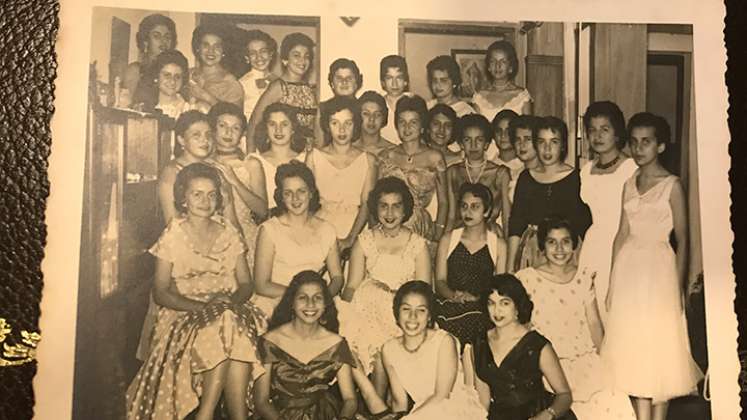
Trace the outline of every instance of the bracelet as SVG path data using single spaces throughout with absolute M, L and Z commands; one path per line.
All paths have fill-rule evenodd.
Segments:
M 550 418 L 555 419 L 558 417 L 558 416 L 556 411 L 551 407 L 547 407 L 546 410 L 552 417 Z

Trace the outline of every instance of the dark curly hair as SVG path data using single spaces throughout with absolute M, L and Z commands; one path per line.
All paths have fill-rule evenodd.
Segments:
M 353 118 L 353 130 L 351 140 L 359 139 L 361 130 L 362 120 L 358 100 L 354 98 L 347 97 L 336 96 L 325 102 L 320 111 L 320 126 L 323 132 L 325 144 L 330 144 L 332 140 L 330 129 L 330 120 L 333 115 L 344 110 L 349 110 Z
M 275 308 L 268 323 L 268 331 L 279 327 L 291 321 L 295 316 L 293 304 L 299 289 L 304 285 L 309 284 L 316 284 L 321 288 L 324 299 L 325 308 L 324 312 L 319 320 L 320 325 L 332 332 L 339 333 L 339 326 L 338 313 L 331 294 L 325 281 L 318 272 L 307 270 L 296 274 L 290 282 L 278 304 Z
M 208 124 L 212 128 L 214 128 L 210 119 L 207 115 L 199 111 L 195 110 L 191 110 L 181 113 L 175 123 L 174 128 L 175 136 L 183 138 L 186 131 L 194 124 L 198 122 L 204 122 Z
M 255 29 L 244 32 L 244 42 L 243 42 L 245 58 L 246 58 L 248 62 L 248 54 L 246 54 L 246 50 L 250 42 L 257 41 L 263 41 L 272 52 L 272 57 L 268 67 L 269 70 L 273 69 L 277 60 L 277 43 L 275 39 L 271 36 L 265 32 L 260 30 Z
M 631 133 L 634 128 L 643 127 L 652 127 L 655 131 L 655 137 L 658 144 L 668 144 L 671 140 L 671 128 L 665 118 L 648 112 L 641 112 L 632 116 L 628 122 L 628 133 Z
M 427 71 L 427 80 L 429 89 L 431 89 L 431 93 L 433 94 L 432 88 L 433 74 L 436 70 L 446 71 L 452 83 L 454 91 L 454 94 L 458 96 L 459 89 L 462 83 L 461 72 L 458 63 L 450 56 L 442 55 L 436 57 L 427 63 L 426 69 Z
M 451 138 L 448 140 L 447 145 L 454 143 L 457 139 L 455 135 L 458 122 L 458 118 L 455 111 L 448 105 L 439 103 L 433 106 L 427 113 L 427 120 L 424 125 L 426 134 L 425 139 L 426 144 L 432 144 L 430 125 L 432 120 L 439 114 L 443 115 L 451 121 L 452 125 Z
M 397 55 L 388 55 L 383 58 L 380 62 L 380 81 L 382 84 L 382 89 L 387 72 L 388 68 L 396 68 L 400 70 L 403 74 L 404 79 L 406 84 L 404 91 L 409 91 L 409 73 L 407 63 L 404 57 Z
M 552 215 L 539 223 L 537 233 L 538 244 L 541 251 L 545 252 L 545 242 L 550 231 L 558 229 L 566 229 L 571 237 L 574 251 L 578 244 L 579 239 L 578 234 L 574 231 L 573 226 L 568 220 L 558 216 Z
M 149 35 L 153 28 L 159 25 L 163 25 L 171 32 L 172 38 L 171 50 L 175 48 L 177 44 L 177 35 L 174 21 L 170 18 L 161 14 L 152 14 L 147 16 L 140 21 L 136 35 L 136 43 L 139 51 L 144 52 Z
M 561 147 L 559 160 L 562 162 L 566 159 L 569 147 L 568 144 L 568 129 L 566 124 L 562 119 L 552 116 L 545 116 L 537 119 L 534 127 L 533 136 L 533 143 L 535 150 L 539 150 L 537 146 L 539 130 L 548 130 L 560 137 Z
M 461 143 L 464 139 L 464 134 L 467 129 L 475 127 L 481 130 L 485 139 L 485 144 L 490 144 L 494 137 L 494 133 L 490 121 L 484 116 L 480 114 L 475 114 L 474 113 L 465 115 L 458 119 L 455 129 L 456 133 L 456 139 Z
M 221 177 L 218 170 L 206 164 L 197 162 L 188 165 L 178 172 L 176 178 L 173 188 L 174 204 L 178 212 L 183 214 L 187 211 L 186 204 L 186 195 L 189 185 L 192 180 L 200 178 L 212 181 L 216 189 L 216 212 L 223 210 L 223 197 L 221 191 Z
M 180 52 L 176 50 L 166 50 L 157 56 L 152 67 L 153 71 L 154 71 L 153 78 L 157 78 L 162 68 L 169 64 L 174 64 L 178 66 L 182 69 L 183 79 L 186 81 L 189 77 L 189 72 L 188 62 L 185 56 Z
M 302 179 L 306 184 L 311 195 L 309 206 L 308 210 L 310 214 L 315 214 L 321 207 L 320 196 L 313 173 L 304 163 L 296 160 L 292 160 L 289 162 L 278 166 L 275 176 L 275 180 L 276 188 L 273 194 L 277 207 L 273 209 L 273 216 L 285 214 L 288 210 L 283 200 L 283 183 L 286 179 L 296 177 Z
M 230 47 L 228 30 L 220 26 L 211 24 L 209 25 L 199 25 L 194 29 L 191 42 L 192 52 L 199 60 L 199 51 L 203 38 L 207 35 L 214 35 L 220 38 L 223 46 L 224 55 L 221 59 L 221 65 L 225 60 L 226 56 L 230 55 Z
M 435 316 L 434 312 L 435 306 L 435 297 L 431 285 L 421 280 L 412 280 L 405 283 L 397 290 L 393 299 L 393 306 L 392 306 L 395 319 L 399 326 L 399 311 L 405 297 L 411 294 L 419 294 L 425 298 L 429 319 L 427 324 L 428 328 L 433 328 L 435 325 Z
M 305 46 L 308 49 L 309 53 L 310 62 L 314 63 L 314 51 L 315 43 L 311 38 L 304 34 L 299 32 L 295 32 L 285 36 L 281 43 L 280 50 L 280 58 L 284 60 L 288 60 L 290 51 L 295 47 L 299 45 Z
M 361 108 L 364 103 L 368 102 L 372 102 L 378 104 L 381 110 L 383 117 L 382 127 L 387 125 L 388 121 L 388 115 L 389 109 L 385 99 L 382 95 L 377 92 L 369 90 L 364 92 L 358 99 L 359 108 Z
M 213 127 L 217 127 L 217 121 L 219 116 L 226 115 L 232 115 L 238 119 L 241 125 L 241 129 L 243 134 L 247 124 L 246 117 L 239 106 L 233 103 L 222 102 L 218 102 L 209 109 L 208 116 Z
M 502 51 L 506 55 L 511 67 L 511 70 L 508 77 L 513 80 L 518 72 L 519 67 L 519 63 L 516 51 L 513 45 L 509 41 L 503 40 L 498 40 L 489 45 L 485 57 L 485 64 L 486 68 L 489 68 L 489 62 L 494 51 Z M 489 82 L 494 82 L 493 76 L 490 71 L 486 71 L 486 76 Z
M 493 196 L 489 188 L 483 184 L 478 182 L 478 183 L 465 182 L 460 187 L 458 193 L 458 200 L 460 205 L 463 201 L 464 195 L 469 193 L 478 198 L 480 198 L 487 214 L 486 219 L 492 213 L 493 207 Z
M 367 203 L 370 216 L 377 224 L 380 223 L 378 215 L 378 209 L 379 201 L 384 194 L 398 194 L 402 199 L 404 214 L 402 224 L 409 220 L 413 213 L 414 205 L 414 199 L 407 185 L 404 181 L 396 177 L 390 176 L 379 179 L 375 184 L 373 188 L 369 193 Z
M 425 101 L 420 96 L 416 95 L 409 96 L 403 95 L 398 100 L 396 104 L 394 116 L 395 116 L 395 128 L 399 129 L 398 125 L 399 115 L 405 112 L 410 111 L 416 112 L 419 116 L 423 128 L 424 128 L 427 120 L 428 110 Z
M 614 134 L 617 138 L 616 145 L 618 149 L 624 148 L 627 142 L 627 131 L 626 131 L 624 114 L 616 104 L 610 101 L 598 101 L 590 104 L 587 108 L 583 116 L 583 123 L 586 131 L 590 130 L 591 119 L 597 117 L 606 117 L 614 130 Z
M 487 307 L 489 296 L 494 292 L 504 297 L 510 298 L 515 304 L 518 314 L 518 322 L 522 324 L 526 324 L 530 322 L 534 304 L 520 280 L 511 274 L 499 274 L 486 279 L 480 298 L 480 304 L 485 314 L 488 313 Z
M 291 140 L 291 149 L 298 153 L 302 152 L 306 146 L 306 141 L 299 129 L 300 126 L 297 119 L 297 112 L 292 106 L 278 102 L 276 102 L 266 107 L 262 115 L 262 119 L 257 128 L 255 139 L 255 146 L 260 153 L 267 151 L 271 148 L 271 142 L 269 138 L 269 134 L 267 128 L 267 124 L 272 113 L 282 113 L 290 120 L 293 133 Z
M 357 89 L 354 94 L 362 87 L 363 83 L 363 76 L 360 71 L 355 61 L 351 60 L 347 58 L 339 58 L 332 62 L 329 68 L 328 81 L 331 87 L 336 71 L 340 69 L 349 69 L 353 72 L 356 82 Z

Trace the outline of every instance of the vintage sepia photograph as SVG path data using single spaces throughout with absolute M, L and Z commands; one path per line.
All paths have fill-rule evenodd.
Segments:
M 511 419 L 711 420 L 705 289 L 710 275 L 703 262 L 702 201 L 696 123 L 694 25 L 688 23 L 516 20 L 487 15 L 476 20 L 244 13 L 93 6 L 92 13 L 88 62 L 85 115 L 85 150 L 76 315 L 72 413 L 73 419 Z

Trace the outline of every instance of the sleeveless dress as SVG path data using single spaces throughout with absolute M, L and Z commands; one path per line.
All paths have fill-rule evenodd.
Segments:
M 129 387 L 126 395 L 128 419 L 183 419 L 198 406 L 202 388 L 202 373 L 212 369 L 227 359 L 250 363 L 253 377 L 258 377 L 264 372 L 256 352 L 257 336 L 265 331 L 266 324 L 263 314 L 248 302 L 240 305 L 231 304 L 213 305 L 199 311 L 179 311 L 158 305 L 156 322 L 152 331 L 150 352 Z M 204 254 L 196 250 L 182 225 L 186 219 L 173 219 L 150 252 L 157 257 L 172 263 L 172 282 L 178 293 L 192 300 L 206 302 L 219 293 L 232 294 L 238 287 L 234 274 L 235 262 L 245 251 L 238 232 L 227 222 L 209 252 Z M 246 400 L 251 404 L 251 379 Z
M 545 258 L 539 249 L 537 235 L 537 226 L 546 218 L 554 215 L 568 220 L 575 232 L 582 239 L 591 224 L 591 215 L 588 207 L 580 199 L 580 178 L 578 169 L 574 169 L 563 178 L 555 182 L 546 184 L 536 181 L 528 170 L 521 172 L 517 182 L 509 225 L 509 236 L 517 236 L 521 238 L 515 261 L 507 262 L 514 272 L 530 266 L 536 267 L 542 264 Z
M 361 202 L 361 195 L 368 171 L 367 153 L 363 152 L 345 168 L 339 169 L 331 164 L 325 152 L 314 149 L 310 154 L 313 160 L 314 173 L 320 196 L 322 206 L 317 216 L 333 224 L 340 239 L 347 237 L 355 221 Z
M 625 159 L 613 173 L 607 174 L 590 174 L 596 161 L 592 161 L 583 166 L 580 173 L 581 183 L 580 196 L 590 209 L 592 216 L 593 223 L 586 233 L 583 246 L 580 251 L 579 258 L 579 269 L 594 273 L 594 285 L 601 318 L 605 322 L 607 314 L 604 303 L 608 291 L 610 270 L 612 255 L 612 247 L 620 222 L 622 191 L 626 180 L 636 171 L 637 167 L 633 159 Z
M 271 397 L 273 406 L 279 411 L 280 417 L 284 420 L 337 420 L 342 406 L 342 401 L 330 387 L 333 382 L 340 368 L 345 364 L 355 367 L 355 361 L 346 341 L 343 339 L 328 349 L 319 354 L 307 363 L 301 362 L 264 337 L 259 337 L 258 349 L 264 364 L 272 364 L 271 373 Z
M 515 274 L 526 289 L 534 304 L 531 320 L 533 328 L 541 334 L 551 340 L 573 395 L 573 410 L 579 420 L 614 419 L 635 420 L 635 415 L 627 395 L 613 392 L 605 383 L 604 367 L 591 338 L 584 305 L 594 299 L 595 295 L 592 273 L 579 270 L 571 281 L 565 284 L 554 282 L 548 275 L 533 268 L 528 267 Z
M 489 420 L 526 420 L 540 412 L 551 404 L 553 396 L 545 390 L 543 383 L 543 375 L 540 369 L 539 362 L 541 351 L 550 342 L 544 337 L 535 331 L 528 331 L 505 356 L 499 366 L 496 363 L 485 335 L 476 342 L 474 349 L 474 362 L 476 376 L 489 386 L 491 398 L 489 409 Z M 570 420 L 576 417 L 571 413 L 567 413 L 558 420 Z
M 402 179 L 408 186 L 414 200 L 413 215 L 403 224 L 407 227 L 411 229 L 419 235 L 430 241 L 435 241 L 435 224 L 427 208 L 436 193 L 439 172 L 444 172 L 447 168 L 419 168 L 415 167 L 407 169 L 398 166 L 386 158 L 382 158 L 380 162 L 379 171 L 379 178 L 393 176 Z
M 268 208 L 273 209 L 277 204 L 274 198 L 274 193 L 276 188 L 275 179 L 277 168 L 274 164 L 267 160 L 258 152 L 253 152 L 250 156 L 257 158 L 261 164 L 265 177 L 265 181 L 268 204 Z M 291 160 L 296 160 L 304 163 L 306 156 L 306 152 L 302 152 L 295 158 Z
M 461 100 L 447 106 L 451 107 L 459 118 L 467 114 L 476 113 L 475 109 L 466 102 Z M 438 100 L 434 98 L 427 101 L 426 105 L 429 110 L 438 104 Z
M 491 122 L 498 113 L 504 109 L 508 109 L 513 111 L 522 116 L 524 104 L 533 102 L 532 97 L 527 89 L 524 89 L 501 106 L 496 107 L 485 98 L 480 92 L 476 92 L 473 96 L 472 101 L 479 109 L 481 114 L 487 118 Z M 498 149 L 494 142 L 491 142 L 486 153 L 487 160 L 494 160 L 498 155 Z
M 340 334 L 348 339 L 362 363 L 364 370 L 368 373 L 372 370 L 374 360 L 384 343 L 391 338 L 401 335 L 401 331 L 397 324 L 392 311 L 393 296 L 401 285 L 415 279 L 416 269 L 415 261 L 420 252 L 426 252 L 425 239 L 412 232 L 401 254 L 391 254 L 380 252 L 376 246 L 372 230 L 364 229 L 358 237 L 365 259 L 365 278 L 356 291 L 351 302 L 340 301 L 337 303 L 340 322 Z
M 450 336 L 448 332 L 441 330 L 428 330 L 428 336 L 425 341 L 415 353 L 411 353 L 405 350 L 401 342 L 396 338 L 389 341 L 384 345 L 388 363 L 393 366 L 398 379 L 414 402 L 414 408 L 401 420 L 427 420 L 440 419 L 483 420 L 487 419 L 487 412 L 481 404 L 475 388 L 467 388 L 464 382 L 462 363 L 458 360 L 458 373 L 451 393 L 448 398 L 421 408 L 421 406 L 435 391 L 438 367 L 438 354 L 443 340 Z
M 313 140 L 318 103 L 316 93 L 312 86 L 305 82 L 290 82 L 279 79 L 281 90 L 281 97 L 278 102 L 291 106 L 296 111 L 300 133 L 304 138 Z
M 676 269 L 675 255 L 669 243 L 669 235 L 673 228 L 672 212 L 669 202 L 672 186 L 678 177 L 671 175 L 641 195 L 636 186 L 637 172 L 624 183 L 623 208 L 629 223 L 630 231 L 614 260 L 611 276 L 613 286 L 612 304 L 608 316 L 605 341 L 602 347 L 602 356 L 608 366 L 614 386 L 621 391 L 633 396 L 652 398 L 654 403 L 661 402 L 693 392 L 702 375 L 691 356 L 684 309 L 681 303 L 682 292 Z
M 262 224 L 269 239 L 273 242 L 275 251 L 271 274 L 271 282 L 285 286 L 289 285 L 294 275 L 302 271 L 308 270 L 319 271 L 324 267 L 331 248 L 337 245 L 337 241 L 334 226 L 323 220 L 318 240 L 308 243 L 300 244 L 291 238 L 291 227 L 284 225 L 277 217 L 273 217 Z M 252 298 L 252 302 L 258 307 L 270 318 L 281 297 L 272 298 L 255 294 Z
M 497 254 L 497 237 L 495 233 L 488 231 L 487 243 L 479 250 L 471 254 L 461 242 L 461 238 L 464 228 L 454 229 L 450 235 L 450 240 L 447 263 L 447 285 L 454 291 L 465 291 L 476 296 L 480 296 L 484 290 L 482 283 L 493 276 Z M 462 348 L 469 343 L 473 343 L 479 337 L 483 336 L 487 330 L 493 327 L 492 321 L 485 315 L 480 301 L 459 303 L 450 301 L 441 297 L 437 297 L 434 310 L 437 322 L 440 327 L 455 336 L 459 341 Z

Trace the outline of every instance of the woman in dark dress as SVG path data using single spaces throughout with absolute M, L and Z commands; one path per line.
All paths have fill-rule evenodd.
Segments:
M 591 224 L 591 214 L 588 207 L 580 198 L 580 175 L 578 170 L 564 162 L 568 152 L 568 130 L 565 122 L 555 117 L 538 118 L 534 130 L 533 143 L 541 164 L 536 168 L 523 171 L 518 179 L 509 224 L 508 272 L 512 273 L 529 266 L 535 267 L 544 262 L 537 241 L 537 225 L 549 216 L 555 216 L 568 220 L 581 239 Z
M 520 281 L 512 275 L 504 274 L 491 277 L 481 296 L 480 303 L 495 327 L 475 342 L 474 348 L 468 345 L 464 352 L 465 364 L 465 379 L 468 384 L 474 384 L 482 403 L 489 409 L 489 420 L 551 420 L 555 419 L 570 420 L 576 418 L 570 410 L 572 396 L 558 358 L 550 342 L 543 336 L 529 328 L 533 304 Z M 543 378 L 548 382 L 555 394 L 548 392 L 544 387 Z
M 440 239 L 436 262 L 436 280 L 435 285 L 438 296 L 435 311 L 438 325 L 459 339 L 462 348 L 484 334 L 493 325 L 483 312 L 479 300 L 486 280 L 505 271 L 506 243 L 488 228 L 488 220 L 491 213 L 493 200 L 489 188 L 482 184 L 464 183 L 458 193 L 459 200 L 458 207 L 464 227 L 453 230 Z
M 351 371 L 355 361 L 346 340 L 337 334 L 339 327 L 337 312 L 330 293 L 323 278 L 315 271 L 302 271 L 294 276 L 269 322 L 269 331 L 259 339 L 258 349 L 266 372 L 255 381 L 254 403 L 260 418 L 270 420 L 337 420 L 352 419 L 356 412 L 357 406 Z M 333 391 L 330 384 L 336 378 L 342 399 Z

